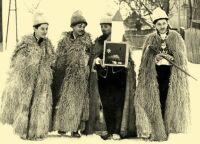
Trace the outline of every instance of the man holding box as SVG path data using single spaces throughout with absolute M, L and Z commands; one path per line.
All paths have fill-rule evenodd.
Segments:
M 102 104 L 104 118 L 105 118 L 106 127 L 106 131 L 100 135 L 104 139 L 109 139 L 111 138 L 116 139 L 120 139 L 121 137 L 134 136 L 136 131 L 135 126 L 135 115 L 133 103 L 135 88 L 136 82 L 135 84 L 135 79 L 134 62 L 130 59 L 128 66 L 128 68 L 123 67 L 107 66 L 103 66 L 103 57 L 104 41 L 110 41 L 111 37 L 112 19 L 111 15 L 106 15 L 101 19 L 100 24 L 102 32 L 103 33 L 100 37 L 96 39 L 94 49 L 93 47 L 91 60 L 92 62 L 90 80 L 90 97 L 100 97 L 100 102 L 96 105 L 92 107 L 90 105 L 90 110 L 94 109 L 94 107 L 97 107 Z M 90 117 L 98 117 L 98 111 L 99 113 L 101 108 L 97 109 L 96 113 L 90 113 Z M 92 129 L 96 132 L 97 127 Z M 89 122 L 88 127 L 90 127 L 91 122 Z M 96 80 L 96 85 L 95 83 Z M 97 121 L 92 121 L 95 122 Z

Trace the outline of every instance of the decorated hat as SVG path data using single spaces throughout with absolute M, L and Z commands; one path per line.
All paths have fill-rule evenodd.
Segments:
M 159 7 L 158 7 L 152 12 L 152 16 L 153 22 L 154 24 L 157 20 L 162 19 L 167 19 L 168 21 L 168 17 L 166 13 L 166 12 Z
M 36 12 L 33 17 L 33 26 L 35 26 L 39 24 L 49 24 L 46 18 L 42 12 Z
M 84 16 L 83 18 L 83 15 L 81 11 L 79 10 L 75 11 L 72 15 L 71 20 L 71 27 L 81 23 L 85 23 L 87 26 L 87 21 L 86 20 Z
M 100 20 L 100 24 L 111 24 L 112 22 L 112 15 L 110 13 L 106 13 L 106 14 L 102 16 Z

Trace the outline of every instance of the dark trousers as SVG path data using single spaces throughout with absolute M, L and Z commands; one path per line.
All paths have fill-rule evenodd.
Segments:
M 122 117 L 124 102 L 125 93 L 126 83 L 126 70 L 124 69 L 115 73 L 113 73 L 112 68 L 109 67 L 108 72 L 108 74 L 106 78 L 101 77 L 103 76 L 98 76 L 98 79 L 99 91 L 103 107 L 103 110 L 108 133 L 112 134 L 115 133 L 119 134 L 120 132 Z
M 64 78 L 65 74 L 65 70 L 55 70 L 55 72 L 53 74 L 53 81 L 51 86 L 52 88 L 53 101 L 53 105 L 54 107 L 56 106 L 58 101 L 59 101 L 59 94 Z
M 59 98 L 59 93 L 61 88 L 61 84 L 62 85 L 65 74 L 65 71 L 63 70 L 55 70 L 53 74 L 53 81 L 51 86 L 52 92 L 52 97 L 53 101 L 52 108 L 52 117 L 53 121 L 52 121 L 53 123 L 55 116 L 56 110 L 56 106 L 58 102 L 60 97 Z M 54 125 L 52 122 L 52 127 Z
M 171 66 L 163 65 L 159 66 L 156 66 L 157 75 L 157 79 L 159 86 L 160 98 L 161 110 L 163 119 L 164 118 L 165 110 L 166 101 L 168 93 L 169 86 L 169 82 L 171 73 Z

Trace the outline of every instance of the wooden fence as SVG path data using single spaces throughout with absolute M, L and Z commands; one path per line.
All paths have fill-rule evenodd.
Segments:
M 191 28 L 186 30 L 185 31 L 185 41 L 187 49 L 187 56 L 189 61 L 193 63 L 200 64 L 200 31 L 199 29 Z

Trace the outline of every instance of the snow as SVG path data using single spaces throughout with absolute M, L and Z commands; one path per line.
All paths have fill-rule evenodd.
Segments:
M 150 142 L 146 141 L 145 141 L 141 139 L 126 139 L 118 141 L 110 140 L 105 141 L 103 140 L 97 135 L 82 136 L 80 139 L 75 138 L 71 138 L 67 136 L 62 137 L 57 134 L 56 132 L 50 133 L 48 137 L 45 139 L 41 141 L 26 141 L 21 139 L 16 135 L 13 132 L 11 126 L 5 125 L 0 124 L 0 137 L 1 141 L 7 142 L 13 142 L 13 140 L 16 144 L 27 143 L 48 144 L 52 143 L 65 144 L 65 143 L 72 144 L 91 144 L 95 143 L 120 144 L 127 144 L 129 143 L 134 144 L 141 143 L 139 144 L 148 143 Z M 195 64 L 189 63 L 189 69 L 191 73 L 192 74 L 199 80 L 198 82 L 190 78 L 189 77 L 190 87 L 191 106 L 192 116 L 192 121 L 191 132 L 188 134 L 171 134 L 168 141 L 163 143 L 169 144 L 174 143 L 184 143 L 182 142 L 188 143 L 192 140 L 197 140 L 198 136 L 199 128 L 200 123 L 199 125 L 200 118 L 198 117 L 199 113 L 198 114 L 199 105 L 198 90 L 200 87 L 200 66 L 199 64 Z M 2 91 L 6 81 L 7 73 L 9 67 L 10 57 L 12 53 L 7 51 L 3 53 L 0 53 L 0 68 L 1 66 L 0 73 L 0 95 Z M 136 64 L 136 71 L 138 74 L 138 69 L 140 62 L 141 54 L 141 50 L 137 50 L 133 52 L 133 56 Z
M 96 0 L 73 0 L 73 3 L 63 0 L 56 1 L 52 1 L 42 0 L 39 8 L 46 12 L 49 16 L 50 24 L 48 37 L 52 40 L 55 47 L 62 31 L 66 30 L 70 30 L 69 24 L 71 15 L 74 10 L 81 9 L 85 14 L 89 24 L 86 30 L 91 33 L 94 38 L 101 34 L 100 30 L 99 21 L 100 16 L 109 11 L 115 11 L 117 7 L 111 6 L 111 1 L 101 0 L 102 1 Z M 23 140 L 13 133 L 11 126 L 5 125 L 0 124 L 0 138 L 1 142 L 7 143 L 24 144 L 22 143 L 31 144 L 33 143 L 38 144 L 67 144 L 92 144 L 96 143 L 117 144 L 137 144 L 150 143 L 141 139 L 126 139 L 118 141 L 110 140 L 104 141 L 97 135 L 82 136 L 80 139 L 67 137 L 68 136 L 60 137 L 56 132 L 50 133 L 48 137 L 41 141 L 29 141 Z M 192 123 L 191 130 L 189 134 L 171 134 L 168 141 L 163 143 L 169 144 L 190 143 L 191 141 L 196 142 L 198 141 L 200 125 L 199 108 L 199 99 L 200 79 L 200 64 L 195 64 L 189 63 L 189 70 L 192 75 L 196 77 L 199 81 L 196 81 L 190 78 L 189 77 L 190 89 L 191 106 L 192 116 Z M 11 55 L 15 46 L 15 29 L 13 25 L 15 22 L 12 14 L 12 19 L 10 22 L 10 26 L 7 51 L 0 52 L 0 97 L 5 84 L 9 67 L 10 59 Z M 19 16 L 18 23 L 19 37 L 25 34 L 32 32 L 32 23 L 31 14 L 27 10 L 27 5 L 25 8 L 25 0 L 20 0 L 22 1 L 18 1 Z M 138 68 L 140 63 L 141 55 L 141 50 L 135 50 L 133 54 L 136 66 L 136 71 L 138 74 Z M 4 21 L 4 38 L 5 38 L 7 15 L 8 1 L 4 1 L 3 19 Z M 30 3 L 27 3 L 29 8 L 32 2 L 37 0 L 30 0 Z M 157 142 L 151 142 L 154 143 L 159 143 Z M 4 45 L 5 47 L 5 40 Z

